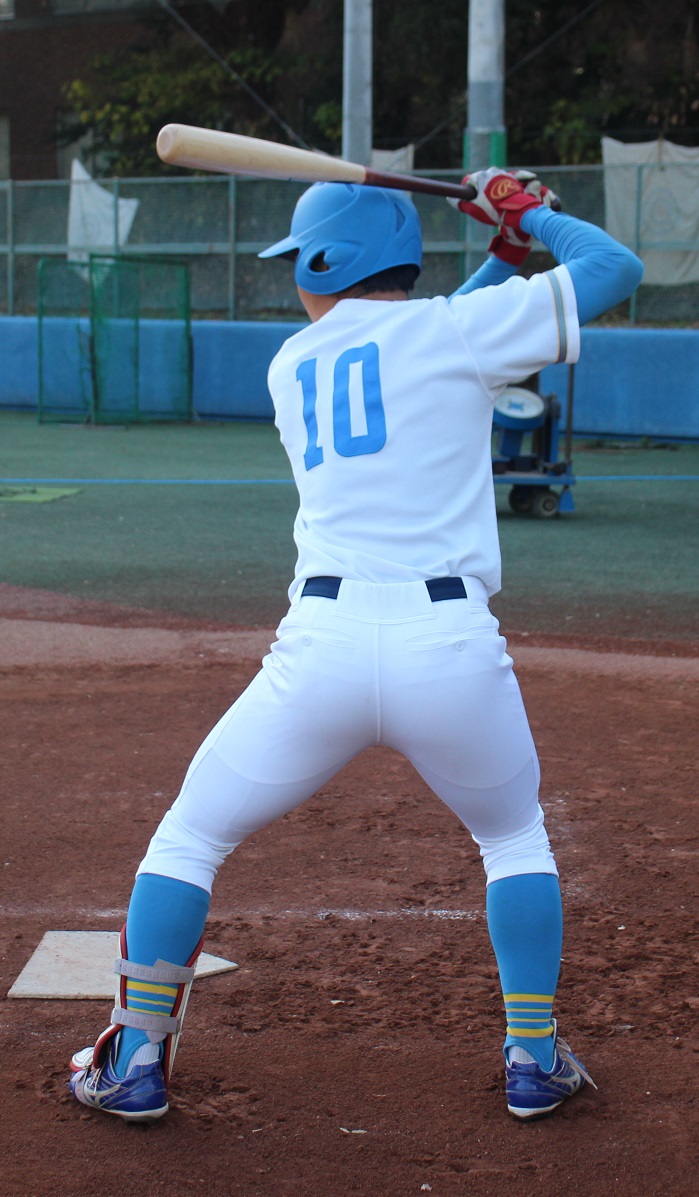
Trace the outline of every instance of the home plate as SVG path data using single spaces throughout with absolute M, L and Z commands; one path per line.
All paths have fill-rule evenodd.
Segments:
M 115 959 L 120 955 L 120 933 L 99 931 L 50 931 L 45 933 L 34 953 L 8 992 L 8 998 L 81 999 L 113 998 L 117 980 L 114 970 Z M 196 964 L 196 979 L 238 969 L 237 963 L 202 952 Z

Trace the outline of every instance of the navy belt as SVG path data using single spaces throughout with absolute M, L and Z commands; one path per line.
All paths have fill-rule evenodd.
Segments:
M 432 602 L 467 598 L 467 593 L 462 577 L 447 577 L 426 580 L 425 584 Z M 338 577 L 328 576 L 320 576 L 307 579 L 302 590 L 302 596 L 311 596 L 337 599 L 342 579 Z

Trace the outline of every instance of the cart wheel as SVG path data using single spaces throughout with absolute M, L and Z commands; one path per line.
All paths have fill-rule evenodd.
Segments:
M 513 486 L 509 493 L 508 500 L 512 511 L 518 514 L 526 514 L 531 513 L 534 496 L 534 488 L 526 486 Z
M 557 515 L 559 510 L 559 499 L 556 493 L 547 488 L 542 488 L 537 490 L 533 498 L 531 509 L 532 514 L 538 518 L 551 518 Z

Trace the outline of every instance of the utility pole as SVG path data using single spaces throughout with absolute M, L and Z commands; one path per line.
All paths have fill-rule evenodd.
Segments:
M 468 120 L 464 143 L 464 169 L 471 172 L 493 165 L 502 166 L 506 164 L 506 131 L 504 119 L 504 39 L 505 29 L 504 0 L 469 0 L 468 73 Z
M 343 75 L 342 148 L 342 158 L 364 165 L 370 165 L 373 141 L 372 130 L 372 0 L 344 0 Z

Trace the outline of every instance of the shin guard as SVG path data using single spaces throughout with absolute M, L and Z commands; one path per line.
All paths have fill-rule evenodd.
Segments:
M 113 1039 L 125 1027 L 131 1027 L 144 1032 L 151 1043 L 158 1044 L 163 1043 L 162 1066 L 165 1084 L 169 1082 L 180 1037 L 187 1004 L 195 972 L 196 961 L 202 949 L 203 937 L 199 942 L 185 966 L 174 965 L 158 959 L 153 966 L 139 964 L 128 960 L 125 927 L 121 933 L 121 956 L 115 961 L 114 970 L 119 979 L 110 1025 L 101 1033 L 93 1048 L 86 1048 L 75 1054 L 71 1061 L 71 1070 L 78 1071 L 88 1068 L 101 1068 Z M 129 980 L 142 982 L 148 985 L 160 985 L 177 986 L 177 993 L 170 1015 L 151 1014 L 127 1008 L 127 984 Z

